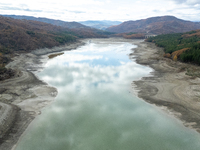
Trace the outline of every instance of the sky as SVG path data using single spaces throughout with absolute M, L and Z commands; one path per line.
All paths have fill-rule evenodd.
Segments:
M 200 0 L 0 0 L 0 14 L 18 15 L 22 15 L 38 17 L 44 17 L 53 19 L 57 19 L 65 21 L 75 21 L 98 20 L 104 20 L 123 21 L 145 19 L 151 17 L 169 15 L 174 16 L 181 19 L 192 21 L 200 21 Z

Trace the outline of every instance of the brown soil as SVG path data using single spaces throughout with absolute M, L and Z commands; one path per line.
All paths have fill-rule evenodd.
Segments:
M 48 59 L 49 59 L 47 55 L 50 53 L 54 53 L 60 51 L 75 49 L 83 44 L 82 42 L 78 42 L 70 45 L 66 45 L 62 47 L 56 47 L 52 49 L 44 49 L 36 50 L 31 53 L 15 54 L 16 56 L 12 58 L 12 62 L 10 62 L 5 68 L 10 68 L 15 71 L 11 78 L 1 81 L 0 82 L 0 150 L 9 150 L 14 149 L 19 139 L 32 121 L 37 115 L 41 114 L 41 110 L 47 105 L 53 101 L 57 94 L 57 90 L 53 87 L 48 86 L 47 84 L 37 78 L 34 74 L 34 72 L 41 70 Z
M 198 74 L 197 70 L 200 70 L 200 66 L 196 66 L 191 64 L 187 64 L 172 60 L 168 58 L 163 57 L 164 52 L 163 49 L 157 47 L 152 43 L 144 42 L 140 42 L 142 43 L 138 43 L 138 48 L 134 49 L 134 53 L 130 56 L 136 56 L 136 61 L 140 64 L 147 65 L 153 68 L 154 70 L 151 77 L 146 77 L 134 82 L 139 90 L 138 96 L 142 98 L 146 101 L 150 103 L 155 104 L 159 106 L 166 106 L 175 116 L 183 121 L 185 126 L 189 127 L 194 128 L 200 133 L 200 78 L 198 78 Z M 188 75 L 188 70 L 190 70 L 191 75 Z M 197 75 L 194 73 L 197 72 Z

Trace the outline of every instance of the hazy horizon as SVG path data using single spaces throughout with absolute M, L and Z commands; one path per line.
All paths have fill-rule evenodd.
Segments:
M 161 16 L 174 16 L 181 19 L 185 20 L 194 21 L 200 21 L 200 0 L 154 0 L 150 1 L 144 0 L 126 0 L 122 1 L 118 0 L 89 0 L 83 1 L 79 0 L 67 1 L 55 0 L 57 1 L 51 0 L 42 0 L 28 1 L 20 0 L 16 1 L 12 0 L 8 0 L 0 3 L 0 14 L 5 15 L 21 15 L 47 18 L 60 20 L 67 21 L 74 21 L 81 22 L 79 21 L 98 20 L 125 21 L 145 19 L 150 17 Z
M 128 21 L 136 21 L 150 18 L 157 17 L 164 17 L 162 16 L 154 16 L 146 18 L 144 18 L 133 20 L 127 20 L 123 21 L 117 20 L 90 20 L 76 21 L 71 20 L 73 21 L 67 21 L 59 19 L 54 19 L 50 17 L 38 17 L 32 16 L 22 15 L 8 14 L 0 14 L 0 15 L 4 15 L 2 16 L 6 15 L 4 16 L 9 15 L 22 16 L 29 17 L 42 18 L 56 20 L 68 22 L 80 22 L 78 23 L 84 22 L 86 22 L 89 21 L 87 22 L 91 21 L 91 22 L 95 21 L 93 22 L 98 21 L 96 22 L 101 21 L 106 21 L 119 22 L 123 22 L 121 23 Z M 188 20 L 184 19 L 183 20 L 187 21 L 191 21 L 192 20 Z M 173 15 L 163 15 L 166 16 L 171 16 Z M 180 18 L 179 18 L 175 16 L 172 17 L 175 17 L 179 19 L 182 19 Z M 200 22 L 200 21 L 192 21 L 193 22 Z

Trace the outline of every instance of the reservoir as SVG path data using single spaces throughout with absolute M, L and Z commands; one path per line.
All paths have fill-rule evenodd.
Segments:
M 151 68 L 137 64 L 134 60 L 129 58 L 129 54 L 138 46 L 134 45 L 139 40 L 102 39 L 91 39 L 86 42 L 86 45 L 82 46 L 75 50 L 69 51 L 65 51 L 64 54 L 48 60 L 43 70 L 36 75 L 41 79 L 50 85 L 57 88 L 58 94 L 54 102 L 50 105 L 43 109 L 42 114 L 37 117 L 32 123 L 22 138 L 16 149 L 19 150 L 200 150 L 200 135 L 194 131 L 184 127 L 181 122 L 172 117 L 153 105 L 149 104 L 137 97 L 137 91 L 134 90 L 132 82 L 146 76 L 150 76 Z

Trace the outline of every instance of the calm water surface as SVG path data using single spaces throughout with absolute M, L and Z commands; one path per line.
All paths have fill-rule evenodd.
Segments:
M 42 113 L 32 124 L 29 130 L 25 135 L 18 146 L 16 150 L 200 150 L 200 135 L 182 126 L 181 123 L 170 117 L 155 107 L 146 103 L 142 100 L 138 98 L 131 93 L 131 82 L 149 74 L 152 70 L 148 67 L 142 66 L 130 60 L 128 55 L 135 46 L 128 42 L 111 42 L 108 40 L 100 40 L 95 39 L 77 50 L 65 52 L 65 54 L 49 60 L 44 70 L 38 74 L 40 78 L 58 89 L 58 96 L 51 106 L 44 109 Z

